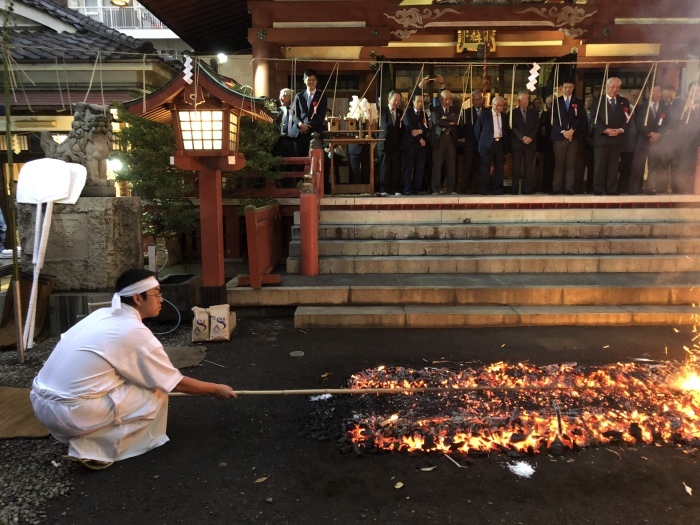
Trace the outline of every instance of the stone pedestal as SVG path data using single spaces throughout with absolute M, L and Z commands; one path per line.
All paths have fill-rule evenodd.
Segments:
M 79 291 L 112 292 L 116 278 L 126 269 L 143 266 L 143 253 L 141 249 L 141 205 L 139 197 L 81 197 L 75 205 L 55 204 L 42 273 L 56 276 L 55 292 Z M 31 263 L 34 245 L 34 233 L 36 205 L 18 204 L 18 225 L 22 250 L 21 269 L 31 272 L 33 268 Z

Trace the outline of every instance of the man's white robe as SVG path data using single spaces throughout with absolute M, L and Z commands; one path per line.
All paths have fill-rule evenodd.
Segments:
M 68 455 L 80 458 L 104 461 L 116 461 L 139 455 L 167 442 L 166 428 L 167 422 L 168 394 L 184 377 L 171 363 L 161 344 L 143 323 L 137 311 L 128 305 L 122 305 L 121 309 L 103 308 L 88 316 L 65 333 L 34 381 L 30 396 L 36 416 L 51 432 L 56 439 L 69 445 Z

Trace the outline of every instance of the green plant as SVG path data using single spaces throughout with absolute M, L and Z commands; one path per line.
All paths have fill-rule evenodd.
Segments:
M 143 205 L 142 234 L 159 236 L 166 232 L 186 233 L 194 229 L 200 214 L 189 198 L 193 188 L 192 183 L 188 182 L 188 172 L 176 168 L 170 165 L 170 157 L 176 148 L 174 133 L 172 127 L 154 122 L 131 114 L 122 107 L 118 107 L 118 119 L 126 124 L 115 137 L 120 149 L 119 157 L 125 167 L 116 176 L 116 180 L 130 183 L 135 194 L 141 197 Z
M 279 174 L 278 167 L 280 162 L 273 152 L 279 136 L 279 129 L 272 123 L 247 117 L 240 117 L 240 135 L 239 150 L 246 156 L 246 167 L 238 173 L 242 175 L 253 174 L 270 179 L 278 178 Z

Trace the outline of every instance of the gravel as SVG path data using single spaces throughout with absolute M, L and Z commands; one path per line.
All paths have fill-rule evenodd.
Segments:
M 0 440 L 0 525 L 29 524 L 40 524 L 44 522 L 47 508 L 55 498 L 67 497 L 74 488 L 74 475 L 82 466 L 61 458 L 67 451 L 66 446 L 49 437 L 45 439 L 16 439 Z M 30 387 L 33 379 L 38 372 L 58 341 L 60 337 L 51 337 L 35 344 L 33 348 L 26 351 L 24 364 L 19 364 L 16 349 L 0 352 L 0 386 Z M 191 344 L 191 328 L 184 324 L 171 333 L 157 336 L 164 346 L 183 346 Z M 172 330 L 172 325 L 155 325 L 150 327 L 154 333 Z

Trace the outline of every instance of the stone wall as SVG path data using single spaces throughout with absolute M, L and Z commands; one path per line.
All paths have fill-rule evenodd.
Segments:
M 55 292 L 78 291 L 112 291 L 117 277 L 128 268 L 143 267 L 143 254 L 141 248 L 141 203 L 139 197 L 81 197 L 75 205 L 55 204 L 42 274 L 49 274 L 56 277 Z M 18 204 L 18 226 L 22 251 L 21 266 L 22 271 L 33 271 L 32 258 L 34 244 L 34 230 L 36 205 Z

